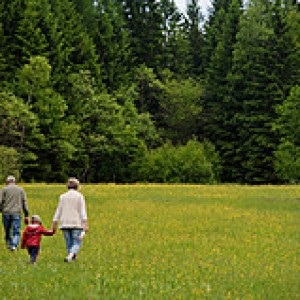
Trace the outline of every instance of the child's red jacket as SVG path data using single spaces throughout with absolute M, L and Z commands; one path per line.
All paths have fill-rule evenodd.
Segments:
M 21 248 L 29 247 L 34 246 L 40 246 L 41 239 L 42 235 L 46 235 L 50 236 L 54 234 L 55 233 L 51 230 L 46 230 L 42 225 L 38 224 L 29 224 L 25 229 L 22 235 L 21 244 Z

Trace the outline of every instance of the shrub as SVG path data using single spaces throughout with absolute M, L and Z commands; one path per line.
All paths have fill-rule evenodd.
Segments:
M 185 145 L 173 146 L 171 143 L 167 143 L 156 149 L 148 151 L 144 157 L 137 160 L 131 165 L 131 168 L 135 174 L 134 179 L 139 182 L 180 183 L 213 183 L 218 181 L 219 165 L 219 161 L 218 156 L 213 146 L 209 142 L 201 143 L 195 140 L 191 140 Z
M 294 144 L 288 141 L 285 141 L 280 144 L 275 154 L 275 160 L 274 164 L 277 175 L 283 180 L 288 183 L 298 183 L 300 180 L 300 148 L 295 146 Z

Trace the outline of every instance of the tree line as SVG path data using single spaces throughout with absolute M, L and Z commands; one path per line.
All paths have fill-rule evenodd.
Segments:
M 210 12 L 205 19 L 197 0 L 188 0 L 186 14 L 180 13 L 173 0 L 98 0 L 3 0 L 0 4 L 0 177 L 5 178 L 8 172 L 27 182 L 62 182 L 69 176 L 75 176 L 86 182 L 175 182 L 198 183 L 229 182 L 254 184 L 298 182 L 300 178 L 300 9 L 298 1 L 279 0 L 252 0 L 246 3 L 240 0 L 212 0 Z

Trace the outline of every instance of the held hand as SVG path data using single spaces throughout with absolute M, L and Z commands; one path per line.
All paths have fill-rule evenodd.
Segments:
M 53 232 L 54 235 L 56 233 L 57 223 L 58 222 L 53 222 L 52 224 L 52 228 L 51 229 Z
M 89 230 L 88 223 L 86 219 L 84 222 L 83 220 L 83 230 L 86 234 Z
M 85 235 L 85 231 L 82 231 L 79 237 L 78 238 L 79 241 L 82 241 Z

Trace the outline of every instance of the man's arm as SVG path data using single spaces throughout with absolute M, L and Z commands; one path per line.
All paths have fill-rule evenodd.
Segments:
M 0 192 L 0 212 L 2 212 L 2 208 L 3 198 L 3 189 L 1 189 Z
M 26 228 L 22 235 L 21 240 L 21 249 L 24 249 L 26 247 L 27 235 L 27 228 Z
M 24 214 L 25 218 L 28 218 L 29 214 L 27 202 L 27 199 L 25 191 L 22 188 L 21 192 L 22 206 L 22 207 Z
M 27 202 L 27 199 L 25 191 L 22 189 L 21 188 L 21 193 L 22 207 L 24 214 L 25 217 L 24 222 L 26 225 L 29 224 L 29 214 Z

